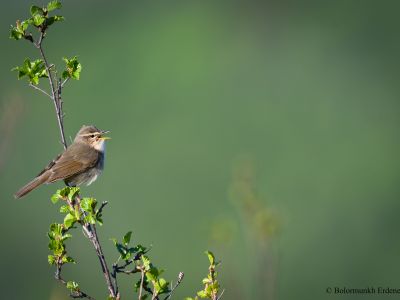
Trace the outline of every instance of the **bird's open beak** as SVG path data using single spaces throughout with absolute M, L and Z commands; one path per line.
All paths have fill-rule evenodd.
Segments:
M 102 136 L 98 139 L 104 140 L 108 140 L 112 138 L 111 137 L 103 136 Z M 108 130 L 105 130 L 101 131 L 101 133 L 102 135 L 105 134 L 109 133 L 111 131 Z

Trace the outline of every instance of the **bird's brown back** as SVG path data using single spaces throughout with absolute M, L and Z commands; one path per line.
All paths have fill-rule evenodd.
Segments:
M 41 174 L 48 172 L 48 179 L 45 181 L 48 183 L 67 178 L 85 171 L 97 165 L 100 155 L 100 153 L 88 145 L 83 143 L 74 143 L 69 146 L 64 153 L 60 155 L 57 159 L 52 162 L 43 170 Z

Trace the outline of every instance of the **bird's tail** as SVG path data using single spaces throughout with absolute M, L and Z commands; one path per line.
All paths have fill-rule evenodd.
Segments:
M 14 196 L 16 199 L 20 198 L 24 196 L 40 185 L 46 182 L 47 178 L 48 177 L 46 173 L 43 174 L 35 178 L 24 186 L 19 190 L 16 192 Z

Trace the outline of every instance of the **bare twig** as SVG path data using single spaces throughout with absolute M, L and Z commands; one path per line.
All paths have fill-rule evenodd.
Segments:
M 62 126 L 63 125 L 63 121 L 65 114 L 63 112 L 63 103 L 61 95 L 62 91 L 61 82 L 61 78 L 58 79 L 57 88 L 57 101 L 59 109 L 61 121 Z
M 145 272 L 143 267 L 142 266 L 140 270 L 141 272 L 141 280 L 140 284 L 139 293 L 138 299 L 141 300 L 142 300 L 142 296 L 143 288 L 144 278 Z
M 223 294 L 224 294 L 225 290 L 224 288 L 221 293 L 217 298 L 217 300 L 220 300 L 221 299 Z
M 93 234 L 93 235 L 92 239 L 90 239 L 95 249 L 101 265 L 103 274 L 106 280 L 106 281 L 111 297 L 116 297 L 116 295 L 113 284 L 112 283 L 110 274 L 107 263 L 106 262 L 105 257 L 100 244 L 97 233 L 95 224 L 88 224 L 88 226 L 91 226 Z
M 120 259 L 120 257 L 119 257 L 116 262 L 114 262 L 112 266 L 113 270 L 111 274 L 112 279 L 113 277 L 113 283 L 115 288 L 115 292 L 118 296 L 119 292 L 119 289 L 117 277 L 118 273 L 122 273 L 127 275 L 137 273 L 141 271 L 140 268 L 141 267 L 136 266 L 134 269 L 130 270 L 125 270 L 126 267 L 133 263 L 136 258 L 133 261 L 132 259 L 125 261 L 125 263 L 123 265 L 119 266 L 118 263 Z
M 150 289 L 150 288 L 145 285 L 143 285 L 143 290 L 149 293 L 150 294 L 152 294 L 154 298 L 154 292 L 154 291 Z M 159 296 L 157 294 L 154 299 L 157 300 L 159 300 Z
M 95 299 L 84 292 L 80 290 L 75 291 L 71 292 L 70 296 L 73 298 L 86 298 L 90 300 L 95 300 Z M 56 265 L 55 279 L 57 280 L 64 285 L 67 286 L 67 281 L 64 280 L 61 276 L 61 268 L 62 264 L 57 262 Z
M 31 83 L 29 83 L 29 86 L 39 91 L 49 97 L 52 98 L 52 96 L 42 89 L 38 87 Z
M 120 273 L 127 274 L 127 275 L 141 272 L 141 267 L 137 266 L 131 270 L 126 270 L 125 268 L 131 263 L 129 263 L 122 266 L 117 266 L 116 269 L 116 273 Z
M 60 88 L 62 89 L 67 82 L 68 82 L 70 78 L 69 77 L 65 79 L 61 84 Z
M 115 292 L 118 296 L 119 292 L 119 288 L 117 278 L 117 263 L 114 263 L 112 266 L 113 270 L 111 274 L 111 276 L 113 279 L 113 283 L 115 290 Z
M 153 300 L 158 299 L 158 294 L 155 288 L 153 289 L 152 298 L 151 299 Z
M 61 93 L 61 89 L 58 89 L 58 91 L 56 91 L 54 79 L 50 70 L 52 66 L 50 66 L 44 53 L 43 49 L 42 44 L 45 34 L 42 30 L 40 34 L 39 41 L 33 44 L 38 48 L 45 65 L 45 67 L 49 80 L 51 91 L 52 96 L 50 97 L 53 101 L 55 107 L 58 124 L 60 132 L 61 138 L 62 143 L 65 150 L 67 147 L 67 145 L 64 132 L 63 122 L 62 118 L 63 118 L 62 106 L 61 108 L 59 97 L 58 97 Z
M 163 299 L 166 300 L 167 300 L 171 298 L 174 291 L 179 285 L 182 281 L 184 277 L 184 273 L 183 272 L 179 272 L 178 276 L 178 280 L 174 286 L 171 290 L 169 294 Z
M 88 238 L 91 242 L 92 243 L 100 262 L 102 269 L 103 274 L 105 278 L 108 289 L 111 297 L 115 298 L 117 293 L 115 291 L 114 285 L 113 285 L 108 267 L 104 254 L 101 247 L 97 233 L 96 226 L 95 224 L 85 223 L 82 224 L 82 225 L 84 229 L 88 236 L 87 235 Z M 81 210 L 80 205 L 81 199 L 79 195 L 76 196 L 77 204 L 78 205 Z
M 119 289 L 117 277 L 117 273 L 119 273 L 121 268 L 122 269 L 124 268 L 129 264 L 133 262 L 131 261 L 125 262 L 125 265 L 121 266 L 118 266 L 118 263 L 120 259 L 120 257 L 118 257 L 117 261 L 113 263 L 112 267 L 113 269 L 112 274 L 111 272 L 111 276 L 113 279 L 113 283 L 115 290 L 115 291 L 118 295 L 119 291 Z
M 101 214 L 104 208 L 108 203 L 107 201 L 103 201 L 101 205 L 96 214 Z
M 122 273 L 127 275 L 134 274 L 140 272 L 138 269 L 133 269 L 131 270 L 124 270 L 118 271 L 118 273 Z

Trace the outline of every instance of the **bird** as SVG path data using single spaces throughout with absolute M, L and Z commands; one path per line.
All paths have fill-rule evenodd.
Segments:
M 89 185 L 96 180 L 101 173 L 104 167 L 105 153 L 105 140 L 111 139 L 103 135 L 110 131 L 100 130 L 95 125 L 83 125 L 76 135 L 72 144 L 68 147 L 52 161 L 31 181 L 25 185 L 15 193 L 14 197 L 18 199 L 24 196 L 44 183 L 49 184 L 60 180 L 64 180 L 65 184 L 71 187 L 85 184 Z

